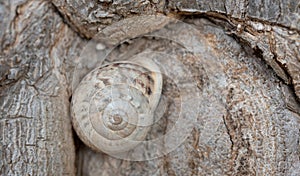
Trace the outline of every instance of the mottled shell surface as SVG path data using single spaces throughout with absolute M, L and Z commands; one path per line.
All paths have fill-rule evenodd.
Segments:
M 153 115 L 160 98 L 162 87 L 162 76 L 157 65 L 151 60 L 144 59 L 142 60 L 137 60 L 111 63 L 97 68 L 92 71 L 85 76 L 80 83 L 73 94 L 71 111 L 74 128 L 81 140 L 92 149 L 110 154 L 121 153 L 132 149 L 142 141 L 144 140 L 154 120 Z

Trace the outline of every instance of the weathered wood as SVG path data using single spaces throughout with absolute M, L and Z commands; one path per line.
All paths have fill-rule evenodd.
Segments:
M 173 11 L 179 12 L 196 13 L 206 13 L 215 12 L 219 13 L 224 14 L 229 18 L 229 22 L 231 17 L 243 20 L 255 20 L 264 21 L 265 23 L 284 26 L 293 29 L 300 30 L 300 26 L 299 19 L 300 21 L 299 10 L 299 1 L 295 0 L 278 1 L 266 0 L 251 0 L 253 1 L 245 0 L 229 1 L 217 0 L 213 1 L 197 0 L 175 0 L 173 1 L 169 1 L 168 7 Z
M 76 171 L 80 175 L 238 175 L 299 175 L 300 171 L 299 151 L 300 121 L 299 109 L 300 87 L 300 27 L 299 2 L 295 0 L 281 1 L 260 0 L 252 1 L 224 1 L 180 0 L 168 1 L 160 0 L 118 1 L 104 0 L 96 1 L 23 0 L 0 2 L 0 123 L 0 175 L 75 175 Z M 146 30 L 136 28 L 124 28 L 132 30 L 127 37 L 132 38 L 156 30 L 154 34 L 161 37 L 147 37 L 128 40 L 113 51 L 107 60 L 126 59 L 145 50 L 153 52 L 163 52 L 174 55 L 189 68 L 192 74 L 202 99 L 199 115 L 188 139 L 174 151 L 158 159 L 140 162 L 124 161 L 112 158 L 102 153 L 96 153 L 85 147 L 72 133 L 69 111 L 69 99 L 72 92 L 71 81 L 77 57 L 87 42 L 81 37 L 91 38 L 100 31 L 110 30 L 119 31 L 113 24 L 137 15 L 162 14 L 185 20 L 196 32 L 182 23 L 172 24 L 173 20 L 164 28 L 168 21 L 158 22 Z M 148 138 L 164 134 L 173 126 L 179 109 L 177 100 L 179 93 L 171 79 L 165 79 L 164 95 L 168 105 L 163 120 L 154 127 Z M 176 42 L 196 48 L 198 52 L 192 53 Z M 75 156 L 74 139 L 78 150 Z M 165 66 L 172 67 L 171 62 Z
M 152 34 L 156 36 L 163 36 L 165 39 L 142 38 L 129 41 L 111 54 L 110 60 L 123 60 L 145 49 L 155 52 L 159 51 L 177 55 L 177 59 L 181 60 L 192 72 L 199 88 L 203 102 L 201 103 L 200 112 L 191 134 L 187 140 L 174 151 L 163 157 L 149 161 L 137 162 L 124 161 L 112 158 L 101 153 L 95 153 L 83 146 L 78 152 L 80 160 L 79 169 L 81 175 L 204 175 L 292 175 L 300 172 L 298 168 L 300 163 L 298 158 L 299 122 L 298 104 L 294 96 L 266 64 L 260 58 L 255 56 L 255 52 L 249 47 L 242 47 L 224 31 L 205 19 L 186 20 L 197 29 L 196 33 L 185 25 L 171 24 L 165 27 L 172 32 L 168 33 L 163 29 Z M 163 134 L 154 131 L 148 135 L 155 136 L 164 134 L 167 130 L 173 127 L 173 123 L 177 116 L 171 112 L 179 112 L 174 102 L 170 101 L 164 117 L 166 120 Z M 196 47 L 196 55 L 192 56 L 184 51 L 181 47 L 170 43 L 166 39 L 174 39 L 174 36 L 183 45 Z M 171 100 L 176 100 L 177 96 L 174 85 L 166 81 L 163 90 L 173 90 L 173 94 L 165 95 Z M 172 68 L 172 61 L 171 63 L 165 67 Z
M 229 22 L 231 18 L 236 18 L 242 20 L 258 20 L 270 24 L 284 26 L 291 29 L 300 30 L 299 1 L 295 0 L 279 1 L 266 0 L 264 1 L 260 0 L 252 1 L 245 0 L 233 1 L 228 1 L 218 0 L 214 1 L 194 0 L 174 0 L 170 1 L 160 0 L 121 1 L 103 0 L 96 3 L 93 1 L 85 1 L 81 0 L 77 1 L 63 1 L 53 0 L 52 2 L 54 3 L 71 26 L 81 34 L 87 37 L 91 37 L 98 32 L 97 29 L 101 29 L 106 26 L 122 19 L 141 14 L 172 13 L 200 13 L 209 15 L 215 13 L 224 14 Z
M 92 37 L 104 28 L 117 21 L 134 16 L 144 14 L 155 14 L 158 12 L 163 12 L 165 8 L 166 3 L 164 0 L 160 0 L 148 1 L 150 0 L 133 1 L 117 0 L 119 1 L 105 0 L 101 0 L 96 3 L 93 1 L 70 1 L 52 0 L 52 1 L 66 20 L 73 28 L 76 31 L 80 34 L 88 38 Z
M 70 95 L 66 70 L 71 66 L 69 63 L 76 56 L 78 45 L 82 40 L 71 30 L 68 27 L 57 13 L 52 4 L 47 1 L 23 0 L 25 1 L 4 1 L 0 3 L 1 38 L 0 69 L 0 134 L 1 138 L 0 153 L 0 175 L 75 175 L 75 149 L 69 115 L 69 99 Z
M 160 13 L 171 14 L 175 14 L 179 13 L 188 15 L 199 14 L 207 16 L 213 19 L 222 19 L 223 25 L 229 26 L 230 31 L 240 38 L 247 42 L 251 47 L 261 53 L 263 58 L 286 83 L 293 83 L 296 95 L 300 98 L 300 80 L 298 72 L 300 72 L 299 63 L 299 43 L 300 21 L 299 2 L 295 0 L 283 1 L 249 1 L 244 0 L 236 1 L 204 1 L 200 0 L 184 1 L 163 1 L 139 1 L 135 2 L 123 1 L 105 1 L 97 3 L 82 1 L 58 1 L 54 0 L 53 2 L 58 8 L 65 18 L 73 28 L 82 35 L 90 38 L 107 26 L 120 20 L 141 14 L 155 14 Z M 102 15 L 99 15 L 100 11 Z
M 214 1 L 208 2 L 200 0 L 195 0 L 191 2 L 189 1 L 170 1 L 169 8 L 175 11 L 188 14 L 204 14 L 208 16 L 216 17 L 229 22 L 225 25 L 229 25 L 229 31 L 235 33 L 233 34 L 245 41 L 254 49 L 262 55 L 261 57 L 265 60 L 268 65 L 272 67 L 279 77 L 281 77 L 286 83 L 291 82 L 294 86 L 296 95 L 300 98 L 299 74 L 300 70 L 299 64 L 300 64 L 299 54 L 300 48 L 299 44 L 300 40 L 299 34 L 300 32 L 300 22 L 299 1 L 292 0 L 284 1 L 263 1 L 259 0 L 255 1 L 251 1 L 243 0 L 230 2 L 228 1 Z

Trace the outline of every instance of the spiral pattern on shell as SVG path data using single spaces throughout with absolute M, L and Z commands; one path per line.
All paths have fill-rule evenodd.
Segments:
M 82 80 L 76 89 L 72 99 L 72 121 L 76 131 L 83 142 L 95 150 L 104 152 L 109 154 L 125 152 L 133 148 L 141 142 L 146 136 L 153 121 L 153 115 L 156 107 L 159 101 L 162 88 L 162 77 L 158 67 L 151 59 L 143 59 L 123 62 L 117 62 L 102 66 L 95 69 L 86 75 Z

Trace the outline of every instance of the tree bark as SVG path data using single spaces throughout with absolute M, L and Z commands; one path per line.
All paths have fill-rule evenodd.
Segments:
M 166 1 L 162 0 L 116 1 L 107 0 L 95 1 L 54 1 L 21 0 L 0 2 L 0 37 L 1 41 L 0 64 L 0 122 L 1 136 L 0 175 L 209 175 L 300 175 L 300 170 L 300 37 L 300 4 L 296 0 L 280 1 L 212 1 L 195 0 L 191 1 Z M 147 51 L 155 52 L 164 51 L 181 61 L 191 73 L 200 94 L 201 102 L 195 123 L 187 139 L 171 153 L 152 160 L 136 162 L 116 159 L 102 153 L 96 153 L 81 143 L 72 129 L 69 110 L 72 93 L 72 79 L 80 53 L 90 38 L 102 31 L 112 32 L 111 36 L 119 31 L 125 31 L 122 40 L 128 39 L 114 49 L 106 61 L 122 60 Z M 176 104 L 178 97 L 178 90 L 171 79 L 164 78 L 164 96 L 168 105 L 165 111 L 163 120 L 154 127 L 147 138 L 163 134 L 173 127 L 177 117 L 175 113 L 181 110 Z M 160 15 L 183 21 L 180 23 L 175 20 L 151 22 L 152 26 L 145 30 L 122 27 L 128 25 L 122 20 L 142 15 Z M 180 74 L 166 58 L 166 66 L 176 74 Z M 146 36 L 138 37 L 148 33 L 163 37 L 159 38 Z M 192 53 L 180 44 L 193 48 L 197 52 Z M 86 66 L 90 63 L 82 61 Z M 92 69 L 87 67 L 86 72 Z
M 75 150 L 74 143 L 69 115 L 69 99 L 70 95 L 68 85 L 67 70 L 72 59 L 71 55 L 76 55 L 77 49 L 82 41 L 63 21 L 51 3 L 47 1 L 5 1 L 1 3 L 1 34 L 0 81 L 0 90 L 1 144 L 1 175 L 74 175 L 76 171 L 75 168 Z

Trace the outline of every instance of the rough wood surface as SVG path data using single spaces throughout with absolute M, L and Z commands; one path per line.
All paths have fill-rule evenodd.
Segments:
M 107 26 L 117 21 L 134 16 L 144 14 L 155 14 L 158 12 L 163 12 L 166 2 L 163 0 L 153 0 L 155 1 L 143 0 L 135 1 L 119 0 L 115 1 L 111 0 L 100 0 L 96 3 L 93 1 L 87 1 L 83 0 L 75 1 L 70 1 L 52 0 L 53 3 L 71 26 L 80 34 L 86 37 L 91 38 L 100 31 Z
M 136 15 L 143 14 L 168 13 L 201 13 L 206 14 L 215 13 L 224 14 L 230 20 L 231 17 L 243 20 L 250 20 L 248 19 L 263 21 L 266 23 L 280 25 L 293 29 L 300 30 L 299 1 L 295 0 L 279 1 L 266 0 L 266 1 L 259 0 L 253 1 L 244 0 L 230 1 L 217 0 L 213 1 L 197 0 L 174 0 L 170 1 L 160 0 L 150 0 L 128 1 L 116 0 L 118 1 L 106 0 L 102 0 L 96 3 L 92 1 L 85 1 L 81 0 L 77 1 L 63 1 L 53 0 L 53 2 L 58 8 L 62 14 L 71 25 L 76 30 L 83 35 L 89 37 L 98 32 L 97 30 L 100 26 L 100 29 L 116 21 Z
M 248 19 L 263 21 L 267 23 L 272 24 L 281 25 L 289 28 L 298 30 L 298 32 L 300 28 L 299 19 L 300 21 L 299 10 L 299 1 L 295 0 L 278 1 L 266 0 L 252 0 L 254 1 L 246 0 L 229 1 L 217 0 L 213 1 L 197 0 L 175 0 L 169 2 L 168 7 L 173 11 L 192 13 L 197 12 L 204 13 L 215 12 L 223 14 L 226 14 L 226 16 L 236 18 L 243 20 L 250 20 Z
M 195 0 L 193 1 L 170 1 L 169 6 L 173 11 L 189 14 L 203 14 L 221 19 L 224 26 L 237 37 L 244 41 L 259 53 L 269 66 L 271 66 L 274 70 L 286 83 L 291 82 L 294 86 L 296 95 L 300 98 L 299 78 L 300 66 L 299 68 L 300 61 L 299 54 L 300 48 L 299 44 L 300 40 L 299 34 L 300 30 L 300 2 L 295 0 L 281 1 L 253 1 L 243 0 L 230 2 L 228 1 L 216 1 L 208 2 L 200 0 Z M 224 21 L 228 21 L 225 24 Z
M 162 0 L 154 1 L 145 0 L 131 2 L 129 1 L 102 1 L 98 3 L 94 3 L 85 1 L 58 1 L 54 0 L 53 2 L 61 13 L 73 28 L 82 35 L 90 38 L 100 31 L 106 26 L 123 19 L 142 14 L 156 14 L 161 13 L 178 16 L 177 14 L 193 15 L 198 14 L 212 18 L 212 20 L 222 20 L 221 26 L 228 28 L 229 32 L 241 39 L 262 55 L 261 57 L 265 60 L 284 81 L 293 84 L 297 96 L 300 98 L 300 80 L 298 72 L 300 72 L 299 63 L 299 51 L 300 13 L 300 4 L 297 0 L 279 1 L 274 2 L 270 0 L 264 1 L 259 0 L 255 1 L 242 0 L 238 1 L 220 1 L 222 0 L 212 1 L 195 0 L 189 1 L 183 0 L 167 1 Z M 94 15 L 101 13 L 103 15 Z
M 300 164 L 299 157 L 299 106 L 292 91 L 287 87 L 265 63 L 261 58 L 257 57 L 251 47 L 242 47 L 232 38 L 227 35 L 225 31 L 209 21 L 202 19 L 186 20 L 199 32 L 195 33 L 184 25 L 172 24 L 168 25 L 165 29 L 173 31 L 168 33 L 163 29 L 152 34 L 177 41 L 188 46 L 192 46 L 198 51 L 195 57 L 186 52 L 179 46 L 165 39 L 141 38 L 132 40 L 114 50 L 108 60 L 123 60 L 146 49 L 152 52 L 165 52 L 169 54 L 173 53 L 189 68 L 196 79 L 202 101 L 199 114 L 188 139 L 174 151 L 161 158 L 142 162 L 132 162 L 115 159 L 101 153 L 95 153 L 83 146 L 78 150 L 79 162 L 79 175 L 206 175 L 296 175 L 300 172 L 298 168 Z M 164 134 L 171 128 L 176 117 L 172 112 L 178 112 L 175 101 L 168 101 L 164 124 L 163 133 L 153 131 L 150 135 L 155 136 Z M 170 100 L 175 100 L 178 95 L 174 89 L 172 82 L 165 81 L 164 90 L 174 90 L 165 96 Z M 165 63 L 172 71 L 173 63 Z M 189 36 L 193 36 L 193 41 Z
M 66 70 L 72 65 L 67 63 L 72 60 L 77 52 L 78 45 L 82 40 L 66 25 L 50 3 L 46 1 L 25 1 L 2 1 L 0 4 L 1 23 L 0 36 L 1 40 L 0 65 L 0 132 L 1 139 L 0 152 L 0 175 L 74 175 L 76 171 L 75 168 L 75 149 L 74 145 L 71 125 L 69 117 L 69 99 L 70 95 Z
M 125 1 L 121 0 L 77 1 L 16 0 L 12 1 L 7 0 L 0 2 L 0 131 L 0 175 L 69 175 L 116 175 L 300 175 L 299 151 L 300 129 L 300 51 L 299 0 L 280 1 L 261 0 L 251 1 L 244 0 L 236 1 L 228 1 L 176 0 L 172 1 L 154 0 Z M 125 59 L 146 49 L 154 52 L 161 51 L 173 54 L 189 68 L 196 82 L 203 100 L 198 118 L 187 140 L 174 151 L 158 159 L 140 162 L 133 162 L 115 159 L 102 153 L 95 153 L 81 143 L 72 133 L 69 110 L 72 91 L 71 81 L 77 57 L 87 43 L 83 37 L 90 38 L 99 32 L 122 20 L 144 14 L 163 14 L 184 20 L 196 29 L 196 34 L 184 25 L 163 22 L 155 24 L 150 30 L 130 32 L 130 38 L 165 27 L 153 34 L 166 38 L 145 37 L 129 40 L 115 49 L 108 60 Z M 164 93 L 169 106 L 162 120 L 149 135 L 149 139 L 165 133 L 174 125 L 178 92 L 172 80 L 165 80 Z M 192 55 L 179 45 L 166 39 L 176 37 L 178 41 L 198 49 L 196 54 Z M 174 32 L 166 33 L 166 29 Z

